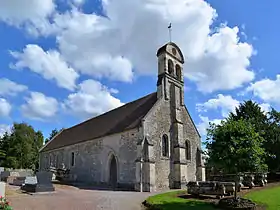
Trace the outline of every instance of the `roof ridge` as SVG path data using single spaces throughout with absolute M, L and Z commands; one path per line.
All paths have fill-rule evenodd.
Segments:
M 135 100 L 124 104 L 125 105 L 120 106 L 108 111 L 101 114 L 88 119 L 77 124 L 66 129 L 64 130 L 69 130 L 73 128 L 77 127 L 83 124 L 99 117 L 101 117 L 118 109 L 123 108 L 126 106 L 128 106 L 130 104 L 134 103 L 143 99 L 144 99 L 144 98 L 156 93 L 157 92 L 152 92 L 154 93 L 151 93 Z

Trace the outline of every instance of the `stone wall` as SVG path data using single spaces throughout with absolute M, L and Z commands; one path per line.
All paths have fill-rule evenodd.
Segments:
M 112 155 L 115 155 L 117 162 L 117 169 L 118 171 L 117 176 L 118 184 L 124 186 L 134 187 L 135 179 L 135 166 L 137 143 L 140 134 L 137 128 L 132 130 L 117 134 L 69 146 L 63 148 L 40 154 L 40 165 L 41 169 L 47 169 L 51 165 L 59 168 L 63 162 L 65 167 L 70 169 L 70 173 L 77 176 L 77 181 L 79 181 L 97 184 L 108 184 L 109 178 L 110 177 L 109 172 L 110 162 Z M 73 166 L 71 164 L 71 154 L 73 151 L 75 155 L 75 162 Z
M 155 190 L 161 190 L 170 188 L 170 177 L 171 179 L 170 169 L 172 165 L 170 161 L 170 157 L 163 157 L 161 151 L 162 146 L 161 145 L 161 140 L 163 135 L 166 134 L 170 143 L 170 128 L 171 124 L 170 113 L 169 102 L 162 99 L 158 101 L 158 102 L 149 113 L 146 118 L 144 122 L 144 132 L 145 134 L 153 144 L 153 154 L 150 154 L 151 158 L 155 160 Z M 171 152 L 169 146 L 169 155 Z
M 162 190 L 172 188 L 174 187 L 175 177 L 175 173 L 180 173 L 181 181 L 184 180 L 185 182 L 192 181 L 201 180 L 203 176 L 201 171 L 201 167 L 197 167 L 202 163 L 198 159 L 197 151 L 201 149 L 201 142 L 200 138 L 188 113 L 184 106 L 181 108 L 183 127 L 183 137 L 179 140 L 182 145 L 184 145 L 185 141 L 188 140 L 190 144 L 190 160 L 186 160 L 185 153 L 175 154 L 180 150 L 174 150 L 174 142 L 172 142 L 172 126 L 170 114 L 171 114 L 170 107 L 170 102 L 162 97 L 158 102 L 154 108 L 149 112 L 145 119 L 144 124 L 144 134 L 149 140 L 153 145 L 152 154 L 149 154 L 151 159 L 155 160 L 155 190 Z M 169 141 L 169 157 L 162 157 L 162 137 L 165 133 L 168 137 Z M 182 165 L 179 169 L 175 168 L 173 159 L 177 155 L 181 156 L 180 159 L 186 162 L 186 166 Z
M 203 171 L 200 166 L 202 162 L 201 157 L 199 161 L 198 159 L 200 154 L 197 154 L 198 150 L 201 150 L 201 141 L 200 137 L 195 128 L 190 116 L 186 110 L 184 113 L 183 111 L 184 134 L 184 139 L 189 141 L 190 143 L 191 150 L 190 152 L 191 156 L 191 160 L 187 162 L 187 180 L 190 181 L 197 181 L 202 180 L 203 176 L 202 171 Z

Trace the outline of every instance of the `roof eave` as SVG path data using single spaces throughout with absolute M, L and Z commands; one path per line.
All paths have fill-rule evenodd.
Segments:
M 52 141 L 66 129 L 63 129 L 59 132 L 51 139 L 44 145 L 39 149 L 39 153 L 43 151 L 48 145 L 51 141 Z

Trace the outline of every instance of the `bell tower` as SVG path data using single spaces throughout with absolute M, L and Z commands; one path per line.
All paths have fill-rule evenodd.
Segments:
M 184 58 L 182 53 L 179 47 L 173 42 L 170 42 L 160 48 L 157 53 L 158 61 L 158 74 L 157 91 L 157 95 L 158 99 L 164 97 L 165 100 L 175 100 L 173 105 L 177 108 L 184 105 L 184 81 L 183 70 Z
M 171 174 L 170 178 L 171 188 L 179 189 L 185 184 L 187 176 L 187 162 L 185 153 L 186 147 L 184 137 L 183 110 L 185 112 L 184 101 L 184 81 L 183 70 L 184 58 L 182 53 L 179 47 L 173 42 L 169 42 L 158 50 L 157 54 L 158 60 L 158 73 L 157 92 L 157 96 L 158 100 L 163 100 L 169 105 L 170 109 L 170 123 L 171 121 L 170 130 L 170 160 L 171 164 L 170 173 Z

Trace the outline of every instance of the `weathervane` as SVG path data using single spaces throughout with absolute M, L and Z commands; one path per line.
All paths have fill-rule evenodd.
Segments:
M 170 23 L 168 27 L 169 31 L 169 38 L 171 43 L 171 40 L 172 36 L 171 38 L 172 32 L 171 34 L 172 30 L 172 24 Z

